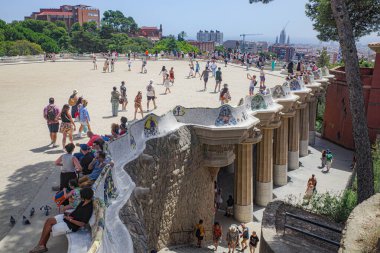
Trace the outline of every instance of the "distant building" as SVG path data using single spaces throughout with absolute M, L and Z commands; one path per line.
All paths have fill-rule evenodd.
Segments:
M 24 18 L 25 20 L 30 19 L 38 20 L 51 21 L 49 22 L 61 21 L 65 22 L 66 26 L 70 29 L 73 24 L 76 23 L 83 25 L 83 23 L 92 21 L 96 22 L 98 27 L 100 26 L 100 14 L 99 9 L 92 8 L 86 5 L 77 5 L 73 6 L 69 5 L 64 5 L 57 9 L 54 8 L 42 9 L 38 12 L 34 12 L 29 16 Z
M 236 50 L 240 49 L 240 47 L 241 41 L 237 40 L 228 40 L 223 43 L 224 48 L 228 50 Z
M 187 42 L 196 47 L 201 51 L 199 52 L 211 52 L 215 51 L 215 42 L 211 41 L 204 42 L 200 41 L 194 41 L 190 40 Z
M 137 35 L 143 37 L 150 39 L 153 41 L 159 41 L 162 37 L 162 25 L 160 25 L 160 28 L 154 27 L 152 27 L 142 26 L 139 31 Z
M 211 30 L 210 32 L 206 30 L 204 31 L 200 30 L 197 34 L 197 41 L 204 42 L 215 42 L 221 45 L 222 43 L 223 45 L 223 33 L 217 30 L 215 31 Z
M 283 29 L 280 34 L 279 44 L 281 45 L 285 45 L 286 39 L 286 34 L 285 29 Z
M 295 48 L 287 45 L 273 45 L 269 47 L 269 51 L 276 54 L 278 59 L 288 62 L 293 59 L 293 57 L 295 54 Z
M 264 41 L 260 42 L 256 42 L 257 47 L 257 51 L 256 53 L 268 52 L 268 43 Z

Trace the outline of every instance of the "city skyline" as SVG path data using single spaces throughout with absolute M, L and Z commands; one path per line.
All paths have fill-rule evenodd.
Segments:
M 8 4 L 7 8 L 0 8 L 0 18 L 7 22 L 11 22 L 14 20 L 23 20 L 25 16 L 30 15 L 33 11 L 37 11 L 41 8 L 57 8 L 61 5 L 68 4 L 86 4 L 98 9 L 99 7 L 101 15 L 107 10 L 120 10 L 127 16 L 132 16 L 139 26 L 156 26 L 163 25 L 163 34 L 168 35 L 172 34 L 175 35 L 184 30 L 188 35 L 187 39 L 196 39 L 196 35 L 199 30 L 204 30 L 211 29 L 223 32 L 225 40 L 240 39 L 240 34 L 247 33 L 260 33 L 264 34 L 250 40 L 275 42 L 276 38 L 287 23 L 286 34 L 291 36 L 291 43 L 320 43 L 316 37 L 317 33 L 313 29 L 312 23 L 305 13 L 305 4 L 309 1 L 305 0 L 292 0 L 292 14 L 283 10 L 289 9 L 289 0 L 277 0 L 273 3 L 264 5 L 262 4 L 249 4 L 248 0 L 236 0 L 233 5 L 230 0 L 213 0 L 207 1 L 193 0 L 193 8 L 175 0 L 163 0 L 159 2 L 154 2 L 147 0 L 142 0 L 137 3 L 131 0 L 111 0 L 106 2 L 99 0 L 86 0 L 78 1 L 74 0 L 58 1 L 40 0 L 36 1 L 20 0 L 15 4 Z M 360 42 L 364 44 L 369 42 L 378 40 L 379 38 L 375 33 L 370 36 L 363 37 Z

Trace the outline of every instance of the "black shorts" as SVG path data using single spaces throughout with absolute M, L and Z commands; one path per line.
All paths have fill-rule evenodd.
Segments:
M 54 123 L 52 124 L 48 124 L 48 128 L 50 133 L 57 133 L 59 130 L 59 123 Z
M 201 241 L 202 241 L 204 237 L 202 236 L 198 236 L 197 239 Z
M 151 100 L 155 100 L 155 96 L 147 96 L 147 100 L 150 101 Z

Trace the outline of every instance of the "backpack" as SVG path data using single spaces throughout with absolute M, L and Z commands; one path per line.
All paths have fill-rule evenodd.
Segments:
M 73 96 L 70 96 L 69 101 L 68 99 L 68 104 L 71 106 L 75 106 L 77 101 L 76 100 Z
M 200 230 L 198 227 L 195 232 L 195 236 L 198 237 L 200 237 L 200 233 L 201 235 Z
M 53 121 L 55 120 L 57 116 L 56 112 L 55 107 L 51 106 L 49 106 L 47 110 L 47 118 L 48 120 Z

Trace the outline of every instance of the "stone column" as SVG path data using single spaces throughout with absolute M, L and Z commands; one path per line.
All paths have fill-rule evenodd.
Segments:
M 252 175 L 253 171 L 252 167 L 253 163 L 253 145 L 246 143 L 236 145 L 235 180 L 235 188 L 234 195 L 235 193 L 234 216 L 237 221 L 246 223 L 254 221 L 253 220 L 253 179 Z
M 274 130 L 274 149 L 273 156 L 274 162 L 273 173 L 273 177 L 274 185 L 278 186 L 282 186 L 287 184 L 288 157 L 288 148 L 289 124 L 289 120 L 286 116 L 281 119 L 281 125 L 278 129 Z
M 309 145 L 315 145 L 315 135 L 316 133 L 315 128 L 316 122 L 317 104 L 317 99 L 315 96 L 309 104 Z
M 289 119 L 289 143 L 288 162 L 288 166 L 289 170 L 294 170 L 299 168 L 299 147 L 300 119 L 300 110 L 298 109 L 297 108 L 295 117 Z
M 258 159 L 257 166 L 256 190 L 256 194 L 255 199 L 257 204 L 261 206 L 266 206 L 272 199 L 273 184 L 272 180 L 273 176 L 273 129 L 263 128 L 262 131 L 263 136 L 262 140 L 259 144 L 258 142 L 257 159 Z
M 214 182 L 217 180 L 217 176 L 219 172 L 220 167 L 219 169 L 219 167 L 208 167 L 209 173 L 210 173 L 211 181 Z
M 300 135 L 300 141 L 299 156 L 302 157 L 307 156 L 308 154 L 309 134 L 309 109 L 308 104 L 307 102 L 305 108 L 301 110 L 301 114 L 300 127 L 301 130 Z

